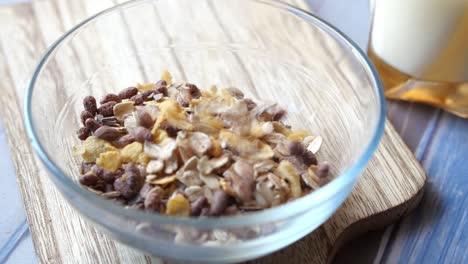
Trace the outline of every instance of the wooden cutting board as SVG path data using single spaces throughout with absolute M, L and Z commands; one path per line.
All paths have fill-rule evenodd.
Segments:
M 26 86 L 35 65 L 48 46 L 68 29 L 90 15 L 118 3 L 112 0 L 88 0 L 78 1 L 56 0 L 39 0 L 29 4 L 0 7 L 0 74 L 2 82 L 0 84 L 0 114 L 4 124 L 20 187 L 38 259 L 44 263 L 156 263 L 160 261 L 146 256 L 113 241 L 97 230 L 70 208 L 48 178 L 44 169 L 34 154 L 24 131 L 22 120 L 22 102 Z M 325 263 L 330 261 L 337 250 L 344 242 L 354 238 L 361 233 L 387 225 L 408 212 L 417 205 L 422 195 L 426 177 L 421 167 L 388 121 L 383 139 L 375 155 L 349 197 L 338 211 L 323 225 L 305 238 L 282 250 L 252 262 L 259 263 Z M 308 8 L 303 0 L 290 1 L 291 3 L 306 9 Z

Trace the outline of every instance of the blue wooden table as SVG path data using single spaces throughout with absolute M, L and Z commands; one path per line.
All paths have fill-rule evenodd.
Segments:
M 388 102 L 388 117 L 428 173 L 428 182 L 421 205 L 412 213 L 391 226 L 365 235 L 345 246 L 340 252 L 335 260 L 336 263 L 374 263 L 468 263 L 468 121 L 454 116 L 428 106 L 402 102 Z M 0 263 L 32 263 L 36 262 L 31 239 L 29 235 L 21 202 L 17 189 L 13 170 L 0 121 L 0 167 L 2 171 L 2 180 L 0 186 L 0 207 L 3 211 L 0 215 Z M 366 48 L 370 22 L 368 0 L 310 0 L 311 8 L 318 14 L 342 30 L 364 49 Z M 0 0 L 0 5 L 7 2 L 24 0 Z

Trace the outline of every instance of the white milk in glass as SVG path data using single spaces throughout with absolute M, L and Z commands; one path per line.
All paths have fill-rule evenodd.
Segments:
M 371 51 L 386 63 L 402 72 L 419 79 L 450 82 L 468 82 L 468 0 L 375 0 L 374 5 L 374 13 L 370 44 Z

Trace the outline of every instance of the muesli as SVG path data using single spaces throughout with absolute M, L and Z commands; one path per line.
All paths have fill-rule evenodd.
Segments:
M 84 110 L 81 114 L 82 127 L 76 132 L 82 143 L 74 147 L 74 153 L 82 158 L 80 183 L 99 195 L 128 207 L 166 215 L 187 217 L 232 215 L 269 208 L 301 197 L 319 188 L 330 180 L 328 162 L 318 162 L 316 156 L 323 139 L 307 131 L 294 129 L 283 122 L 286 112 L 278 103 L 262 103 L 246 98 L 241 90 L 233 87 L 218 90 L 215 86 L 201 91 L 196 85 L 185 82 L 173 83 L 171 75 L 165 70 L 159 82 L 126 88 L 117 94 L 109 93 L 100 100 L 99 107 L 94 96 L 88 96 L 83 99 Z

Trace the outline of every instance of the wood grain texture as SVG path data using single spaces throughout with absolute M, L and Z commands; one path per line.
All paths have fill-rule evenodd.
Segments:
M 0 9 L 0 23 L 4 29 L 0 33 L 1 60 L 0 71 L 4 80 L 1 85 L 2 92 L 0 99 L 4 107 L 0 111 L 5 125 L 12 154 L 38 257 L 44 263 L 74 262 L 79 263 L 128 263 L 149 263 L 150 259 L 107 238 L 81 218 L 77 212 L 69 207 L 53 186 L 42 167 L 35 157 L 24 133 L 21 121 L 21 101 L 26 85 L 34 66 L 46 47 L 67 29 L 81 20 L 98 11 L 116 4 L 112 1 L 38 1 L 31 5 L 23 5 Z M 387 123 L 383 140 L 377 152 L 349 198 L 330 220 L 306 238 L 283 250 L 256 261 L 263 263 L 281 263 L 287 260 L 291 263 L 325 263 L 340 244 L 354 235 L 393 220 L 413 207 L 420 197 L 421 191 L 426 176 L 412 154 L 400 139 L 391 125 Z M 78 59 L 81 45 L 91 45 L 88 43 L 77 43 L 70 57 Z M 140 47 L 122 36 L 122 45 L 134 45 L 136 50 Z M 92 68 L 82 65 L 83 75 L 91 72 Z M 306 7 L 303 1 L 290 1 L 299 6 Z M 76 65 L 73 61 L 63 61 L 64 65 Z M 103 47 L 101 56 L 110 56 Z M 145 79 L 144 68 L 140 79 Z M 378 220 L 373 220 L 368 216 L 376 216 Z M 389 193 L 384 190 L 394 190 Z M 76 259 L 70 260 L 71 255 Z

